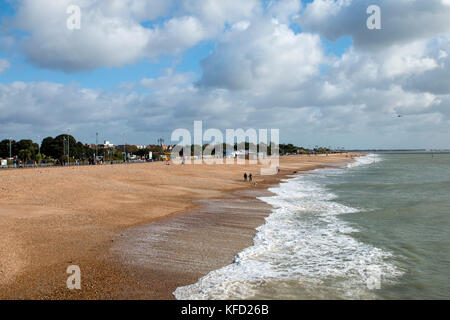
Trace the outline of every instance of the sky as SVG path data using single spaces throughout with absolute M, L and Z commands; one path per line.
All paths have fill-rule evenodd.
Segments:
M 69 132 L 78 140 L 94 144 L 98 131 L 100 143 L 107 139 L 113 143 L 156 144 L 158 137 L 169 143 L 173 130 L 183 128 L 193 131 L 194 120 L 202 120 L 204 129 L 280 129 L 280 142 L 309 147 L 317 145 L 349 148 L 450 148 L 450 0 L 245 0 L 0 0 L 0 140 L 30 138 L 37 142 L 43 138 Z M 367 7 L 377 4 L 381 11 L 381 30 L 367 28 Z M 70 5 L 79 6 L 81 14 L 80 29 L 67 28 L 67 22 L 72 16 L 66 12 Z

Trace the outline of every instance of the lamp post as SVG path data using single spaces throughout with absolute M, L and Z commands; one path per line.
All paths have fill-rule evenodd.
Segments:
M 12 157 L 12 143 L 11 145 L 12 141 L 12 137 L 10 137 L 9 140 L 9 148 L 10 160 Z
M 125 137 L 126 139 L 126 135 L 127 134 L 123 133 L 123 138 L 124 144 L 123 149 L 124 147 L 123 155 L 124 153 L 124 161 L 125 163 L 127 159 L 126 148 L 126 142 Z
M 40 150 L 41 146 L 40 136 L 35 137 L 38 139 L 38 151 L 39 149 L 38 153 L 40 154 Z
M 96 132 L 96 139 L 95 154 L 95 163 L 97 162 L 98 150 L 98 132 Z
M 70 128 L 68 128 L 67 131 L 68 132 L 67 137 L 68 144 L 67 146 L 68 160 L 68 164 L 70 167 Z

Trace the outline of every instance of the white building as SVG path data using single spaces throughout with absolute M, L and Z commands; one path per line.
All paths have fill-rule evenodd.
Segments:
M 104 141 L 104 147 L 107 148 L 113 148 L 114 146 L 114 144 L 113 144 L 108 141 Z

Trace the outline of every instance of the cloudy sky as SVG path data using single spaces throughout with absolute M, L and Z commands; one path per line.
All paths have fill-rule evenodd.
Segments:
M 160 136 L 168 140 L 175 128 L 192 129 L 194 120 L 203 120 L 205 128 L 279 128 L 281 141 L 306 146 L 320 145 L 353 148 L 450 148 L 450 0 L 278 0 L 35 0 L 1 0 L 0 5 L 0 139 L 54 136 L 69 130 L 77 139 L 93 143 L 97 131 L 100 139 L 122 144 L 124 132 L 128 143 L 153 144 Z M 369 30 L 366 25 L 368 6 L 373 4 L 381 8 L 382 30 Z M 77 4 L 81 9 L 81 29 L 67 29 L 67 7 Z

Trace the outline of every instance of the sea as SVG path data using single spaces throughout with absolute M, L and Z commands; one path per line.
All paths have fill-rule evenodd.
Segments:
M 259 198 L 272 206 L 273 211 L 264 224 L 258 228 L 253 245 L 239 253 L 232 264 L 211 272 L 194 284 L 179 288 L 173 293 L 177 299 L 240 299 L 281 299 L 285 300 L 316 299 L 450 299 L 450 154 L 402 154 L 369 154 L 342 168 L 326 168 L 299 174 L 270 189 L 274 196 Z

